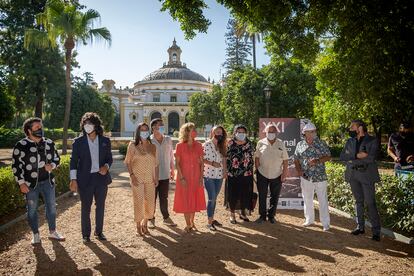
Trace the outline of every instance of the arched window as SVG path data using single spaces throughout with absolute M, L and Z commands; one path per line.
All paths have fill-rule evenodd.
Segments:
M 161 118 L 161 113 L 157 111 L 156 111 L 152 113 L 151 116 L 151 120 L 155 119 L 156 118 Z

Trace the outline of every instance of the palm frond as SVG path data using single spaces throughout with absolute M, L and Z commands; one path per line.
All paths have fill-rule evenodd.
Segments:
M 35 29 L 27 29 L 25 32 L 24 43 L 24 47 L 27 49 L 38 48 L 42 48 L 55 47 L 57 43 L 53 43 L 53 41 L 49 40 L 48 33 L 46 32 Z
M 112 41 L 111 35 L 108 29 L 104 27 L 100 28 L 97 28 L 89 30 L 87 34 L 81 39 L 83 39 L 85 43 L 87 39 L 88 40 L 92 43 L 94 43 L 94 41 L 104 41 L 104 42 L 109 44 L 109 46 L 111 45 Z

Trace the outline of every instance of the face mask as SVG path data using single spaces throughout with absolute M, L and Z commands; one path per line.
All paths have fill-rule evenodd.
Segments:
M 159 126 L 159 127 L 158 131 L 162 134 L 166 133 L 165 132 L 165 127 L 163 126 Z
M 224 139 L 223 135 L 215 135 L 214 138 L 219 142 L 217 143 L 221 143 Z
M 271 141 L 275 139 L 276 137 L 276 133 L 268 133 L 270 132 L 266 133 L 266 135 L 267 139 Z
M 41 128 L 35 131 L 32 131 L 32 135 L 38 138 L 42 138 L 43 136 L 43 129 Z
M 235 136 L 237 140 L 242 141 L 244 141 L 246 138 L 246 133 L 237 132 Z
M 149 132 L 147 131 L 144 131 L 140 132 L 140 137 L 143 139 L 147 139 L 149 136 Z
M 357 135 L 357 131 L 353 130 L 351 130 L 350 129 L 349 134 L 351 138 L 355 138 Z
M 193 130 L 193 132 L 192 130 L 190 136 L 191 134 L 191 138 L 195 139 L 197 136 L 197 132 Z
M 84 127 L 85 132 L 88 134 L 92 133 L 94 130 L 94 125 L 92 124 L 85 124 Z

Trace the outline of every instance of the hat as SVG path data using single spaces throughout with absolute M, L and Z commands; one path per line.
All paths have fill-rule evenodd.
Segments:
M 307 131 L 311 131 L 316 130 L 316 126 L 312 123 L 310 122 L 308 123 L 304 126 L 302 130 L 302 134 L 304 134 L 306 130 Z

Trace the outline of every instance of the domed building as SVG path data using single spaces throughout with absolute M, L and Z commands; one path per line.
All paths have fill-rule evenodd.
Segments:
M 175 131 L 179 130 L 180 126 L 186 122 L 189 110 L 189 99 L 192 94 L 199 92 L 207 93 L 211 91 L 213 86 L 205 77 L 187 68 L 186 64 L 181 62 L 181 55 L 182 51 L 174 39 L 173 44 L 167 51 L 169 56 L 168 62 L 158 69 L 149 74 L 143 79 L 135 83 L 132 89 L 116 89 L 114 80 L 103 80 L 103 86 L 99 91 L 110 95 L 119 114 L 120 118 L 120 126 L 121 136 L 131 136 L 134 132 L 138 123 L 143 122 L 149 123 L 153 118 L 162 118 L 169 135 Z

